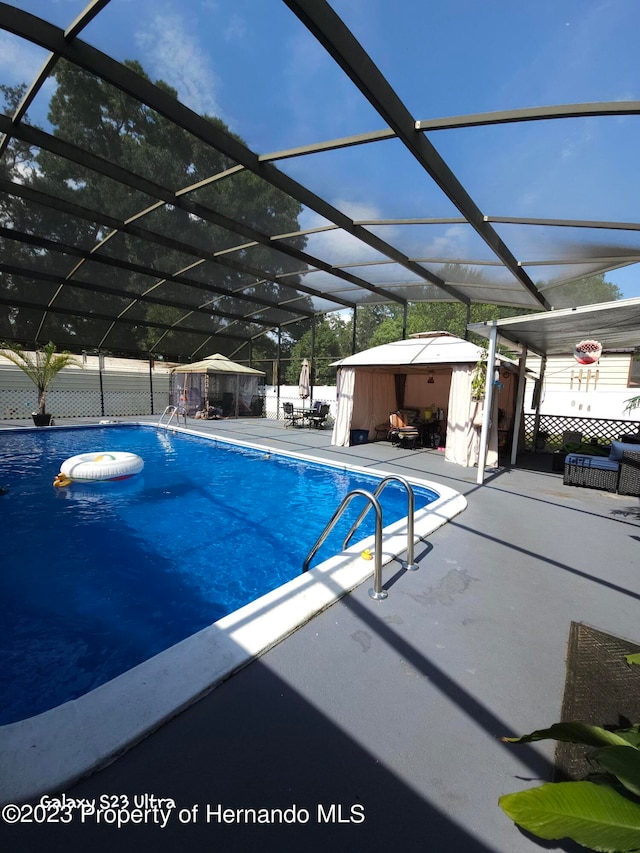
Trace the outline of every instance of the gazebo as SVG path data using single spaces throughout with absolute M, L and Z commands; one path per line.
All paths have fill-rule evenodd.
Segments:
M 337 413 L 332 439 L 333 445 L 349 446 L 354 429 L 365 431 L 370 439 L 376 438 L 376 428 L 389 422 L 390 413 L 397 410 L 415 409 L 434 418 L 439 412 L 442 432 L 446 432 L 445 459 L 468 467 L 477 464 L 483 403 L 472 395 L 472 378 L 477 364 L 482 360 L 483 351 L 481 347 L 446 332 L 435 331 L 421 333 L 406 340 L 397 341 L 363 351 L 337 362 Z M 487 464 L 496 465 L 499 440 L 505 441 L 512 427 L 515 408 L 515 365 L 508 359 L 498 357 L 498 376 L 493 379 L 500 392 L 493 397 L 488 459 Z
M 197 362 L 176 366 L 171 372 L 170 401 L 172 405 L 184 407 L 188 415 L 192 415 L 208 403 L 221 409 L 224 416 L 262 416 L 264 412 L 264 372 L 234 362 L 225 356 L 218 353 Z

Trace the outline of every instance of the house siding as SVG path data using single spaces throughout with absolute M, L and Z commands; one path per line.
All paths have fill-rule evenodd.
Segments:
M 631 416 L 624 413 L 626 400 L 640 393 L 637 386 L 629 387 L 628 383 L 632 356 L 630 353 L 604 354 L 597 363 L 591 366 L 578 364 L 572 356 L 547 358 L 540 411 L 544 414 L 637 420 L 637 412 Z M 528 379 L 525 400 L 525 411 L 533 411 L 531 404 L 534 382 Z M 527 367 L 539 374 L 540 359 L 532 357 L 527 360 Z

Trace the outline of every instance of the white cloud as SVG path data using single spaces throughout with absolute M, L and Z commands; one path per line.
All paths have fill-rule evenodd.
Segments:
M 444 233 L 434 239 L 429 241 L 425 247 L 423 257 L 450 258 L 463 258 L 468 256 L 468 245 L 469 229 L 464 225 L 456 225 L 449 226 L 445 229 Z
M 283 51 L 284 72 L 281 96 L 285 101 L 288 108 L 289 121 L 288 132 L 291 138 L 305 142 L 337 137 L 352 133 L 360 118 L 362 99 L 356 89 L 337 68 L 323 47 L 305 31 L 300 31 L 288 39 Z M 363 129 L 370 129 L 370 125 L 365 124 Z
M 245 37 L 247 33 L 246 21 L 238 15 L 234 14 L 231 16 L 228 24 L 224 30 L 223 35 L 226 42 L 233 42 L 242 41 Z
M 30 83 L 39 71 L 47 55 L 43 50 L 25 41 L 6 33 L 0 33 L 0 67 L 3 77 L 3 82 L 13 85 L 24 82 Z
M 309 253 L 334 264 L 349 263 L 355 263 L 371 260 L 376 260 L 381 257 L 377 252 L 340 228 L 308 236 L 307 249 Z M 337 199 L 332 201 L 333 206 L 355 221 L 379 218 L 380 214 L 375 208 L 356 202 Z M 319 228 L 330 224 L 324 217 L 306 208 L 299 217 L 301 229 Z
M 466 226 L 454 224 L 449 226 L 437 236 L 425 242 L 423 229 L 419 227 L 414 237 L 406 226 L 385 226 L 384 230 L 368 228 L 390 244 L 399 246 L 408 257 L 425 258 L 433 257 L 444 258 L 467 257 L 469 249 L 468 245 L 469 231 Z M 384 256 L 366 244 L 340 229 L 336 229 L 308 236 L 307 252 L 336 265 L 381 260 Z M 335 199 L 331 203 L 354 221 L 368 221 L 382 218 L 380 211 L 374 207 L 357 202 Z M 329 224 L 323 217 L 305 208 L 299 219 L 301 229 L 318 228 Z
M 176 13 L 156 13 L 145 30 L 140 30 L 136 35 L 137 44 L 147 53 L 148 58 L 145 63 L 151 70 L 152 76 L 160 78 L 176 89 L 181 101 L 195 111 L 220 116 L 221 110 L 216 95 L 218 81 L 206 53 L 199 44 L 197 39 L 182 16 Z

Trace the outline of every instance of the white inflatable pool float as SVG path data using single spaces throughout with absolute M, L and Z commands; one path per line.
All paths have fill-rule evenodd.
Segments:
M 60 467 L 60 472 L 53 484 L 60 487 L 74 481 L 86 482 L 97 481 L 123 480 L 138 474 L 144 468 L 144 462 L 141 457 L 131 452 L 104 451 L 102 452 L 84 453 L 73 456 L 65 460 Z

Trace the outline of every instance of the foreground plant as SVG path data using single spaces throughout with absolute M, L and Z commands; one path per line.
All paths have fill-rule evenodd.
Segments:
M 536 788 L 505 795 L 499 799 L 500 806 L 511 819 L 525 830 L 547 840 L 570 838 L 586 848 L 605 853 L 630 853 L 640 851 L 640 725 L 612 731 L 599 727 L 577 722 L 557 723 L 548 729 L 538 730 L 518 738 L 502 738 L 504 742 L 519 744 L 551 739 L 561 742 L 583 744 L 594 748 L 587 756 L 597 772 L 586 780 L 544 784 Z M 640 663 L 640 655 L 626 656 L 627 663 Z

